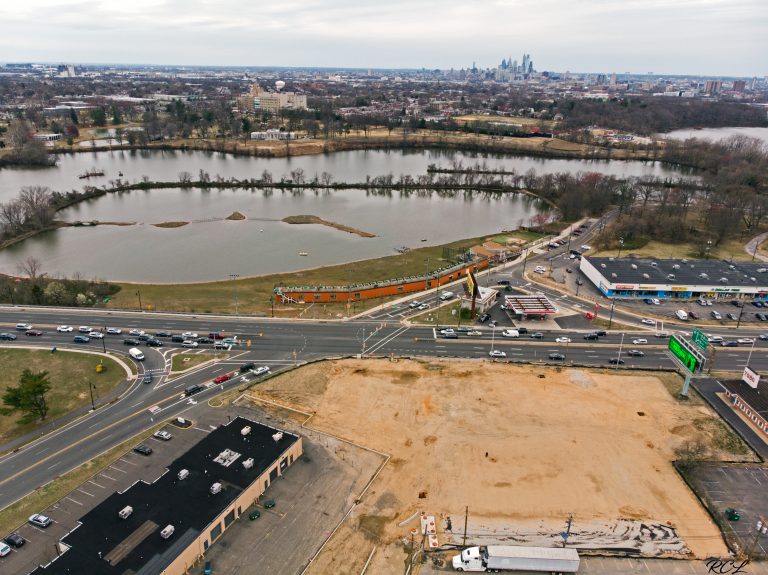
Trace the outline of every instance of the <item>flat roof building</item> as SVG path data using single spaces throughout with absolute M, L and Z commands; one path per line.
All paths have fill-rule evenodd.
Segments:
M 743 380 L 725 380 L 721 382 L 725 388 L 727 397 L 734 407 L 740 410 L 752 423 L 759 431 L 760 435 L 768 441 L 768 381 L 760 379 L 754 388 L 749 385 Z
M 115 493 L 82 517 L 75 528 L 58 542 L 59 557 L 34 571 L 34 575 L 65 574 L 111 575 L 131 573 L 137 575 L 179 575 L 188 571 L 221 535 L 267 488 L 291 464 L 302 454 L 302 442 L 299 436 L 254 422 L 238 416 L 233 421 L 214 430 L 168 466 L 164 473 L 151 483 L 138 481 L 122 493 Z
M 530 316 L 541 316 L 552 315 L 558 312 L 558 310 L 545 295 L 507 295 L 504 297 L 506 310 L 512 315 L 524 319 Z
M 768 299 L 768 264 L 761 262 L 730 262 L 719 260 L 657 259 L 592 257 L 582 256 L 580 266 L 581 271 L 605 296 L 623 298 L 658 298 L 689 299 L 698 297 L 732 299 Z

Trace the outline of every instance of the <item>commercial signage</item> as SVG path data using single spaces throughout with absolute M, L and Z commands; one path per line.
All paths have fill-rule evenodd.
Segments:
M 680 360 L 683 364 L 691 373 L 695 373 L 695 372 L 702 362 L 700 356 L 695 355 L 692 351 L 687 348 L 682 341 L 678 340 L 676 336 L 672 336 L 669 340 L 668 348 L 671 353 Z
M 689 291 L 689 287 L 675 286 L 673 287 L 671 287 L 671 291 Z
M 760 380 L 760 375 L 747 366 L 744 370 L 742 377 L 742 380 L 754 389 L 756 389 Z
M 636 284 L 617 284 L 616 286 L 615 284 L 615 289 L 624 290 L 632 290 L 636 289 Z
M 467 278 L 467 285 L 470 298 L 476 298 L 479 296 L 479 292 L 478 285 L 473 273 L 469 270 Z
M 693 343 L 700 347 L 702 350 L 706 351 L 709 342 L 707 336 L 702 332 L 698 329 L 694 329 L 692 333 L 691 339 Z

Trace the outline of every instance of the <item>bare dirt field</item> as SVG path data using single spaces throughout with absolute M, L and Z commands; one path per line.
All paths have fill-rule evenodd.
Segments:
M 721 556 L 728 553 L 717 527 L 671 465 L 677 447 L 687 441 L 700 440 L 713 447 L 714 458 L 735 460 L 741 457 L 721 450 L 732 442 L 721 437 L 729 433 L 706 406 L 676 402 L 661 381 L 652 375 L 618 374 L 572 369 L 551 369 L 472 362 L 435 362 L 366 360 L 321 363 L 272 379 L 252 390 L 252 394 L 316 413 L 307 425 L 391 455 L 391 460 L 315 562 L 311 573 L 358 573 L 376 545 L 369 573 L 402 573 L 410 530 L 420 523 L 410 517 L 423 510 L 435 516 L 440 543 L 461 542 L 466 505 L 469 509 L 467 544 L 499 542 L 550 545 L 557 541 L 569 514 L 574 514 L 572 545 L 582 548 L 659 555 Z

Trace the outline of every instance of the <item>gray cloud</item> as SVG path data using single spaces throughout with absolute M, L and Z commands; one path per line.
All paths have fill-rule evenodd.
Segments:
M 51 61 L 254 65 L 459 68 L 471 65 L 493 66 L 503 57 L 519 58 L 523 51 L 531 53 L 538 69 L 556 70 L 755 75 L 767 74 L 764 55 L 768 53 L 768 3 L 763 0 L 475 0 L 389 0 L 385 2 L 358 0 L 285 0 L 269 3 L 244 0 L 27 0 L 0 4 L 0 21 L 4 21 L 4 33 L 0 39 L 0 58 L 9 61 Z

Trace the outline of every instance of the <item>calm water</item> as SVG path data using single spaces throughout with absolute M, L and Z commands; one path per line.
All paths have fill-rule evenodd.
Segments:
M 325 193 L 266 193 L 262 190 L 185 190 L 173 189 L 116 193 L 60 212 L 59 218 L 69 220 L 131 221 L 137 225 L 65 229 L 45 234 L 0 252 L 0 272 L 16 274 L 18 261 L 31 255 L 41 260 L 46 273 L 71 275 L 77 271 L 86 277 L 145 282 L 181 282 L 226 279 L 231 272 L 245 276 L 289 271 L 393 254 L 395 247 L 433 245 L 518 227 L 538 212 L 538 202 L 521 195 L 488 196 L 476 193 L 443 198 L 439 194 L 375 196 L 358 189 Z M 489 165 L 523 173 L 532 168 L 538 173 L 597 171 L 618 176 L 679 175 L 675 170 L 657 163 L 544 159 L 420 151 L 412 152 L 354 151 L 325 155 L 272 159 L 261 159 L 202 152 L 99 152 L 60 156 L 59 166 L 44 170 L 0 170 L 0 201 L 15 197 L 22 185 L 45 185 L 60 191 L 82 188 L 84 184 L 103 185 L 123 172 L 122 180 L 139 181 L 144 175 L 153 180 L 175 181 L 182 170 L 197 175 L 200 169 L 227 177 L 258 178 L 266 168 L 278 180 L 300 166 L 309 178 L 326 170 L 338 181 L 364 181 L 366 177 L 387 174 L 423 175 L 430 163 L 448 167 L 455 158 L 467 165 L 484 161 Z M 363 238 L 320 225 L 289 225 L 280 221 L 284 216 L 310 214 L 376 234 L 376 238 Z M 92 168 L 106 171 L 105 177 L 79 181 L 77 176 Z M 158 228 L 150 224 L 171 221 L 191 221 L 187 226 L 171 229 Z M 223 218 L 237 210 L 248 216 L 244 221 L 227 221 Z
M 759 139 L 768 144 L 768 128 L 750 127 L 725 127 L 723 128 L 689 129 L 676 130 L 665 134 L 658 134 L 659 137 L 680 140 L 685 140 L 691 138 L 718 140 L 724 139 L 735 135 L 746 136 Z

